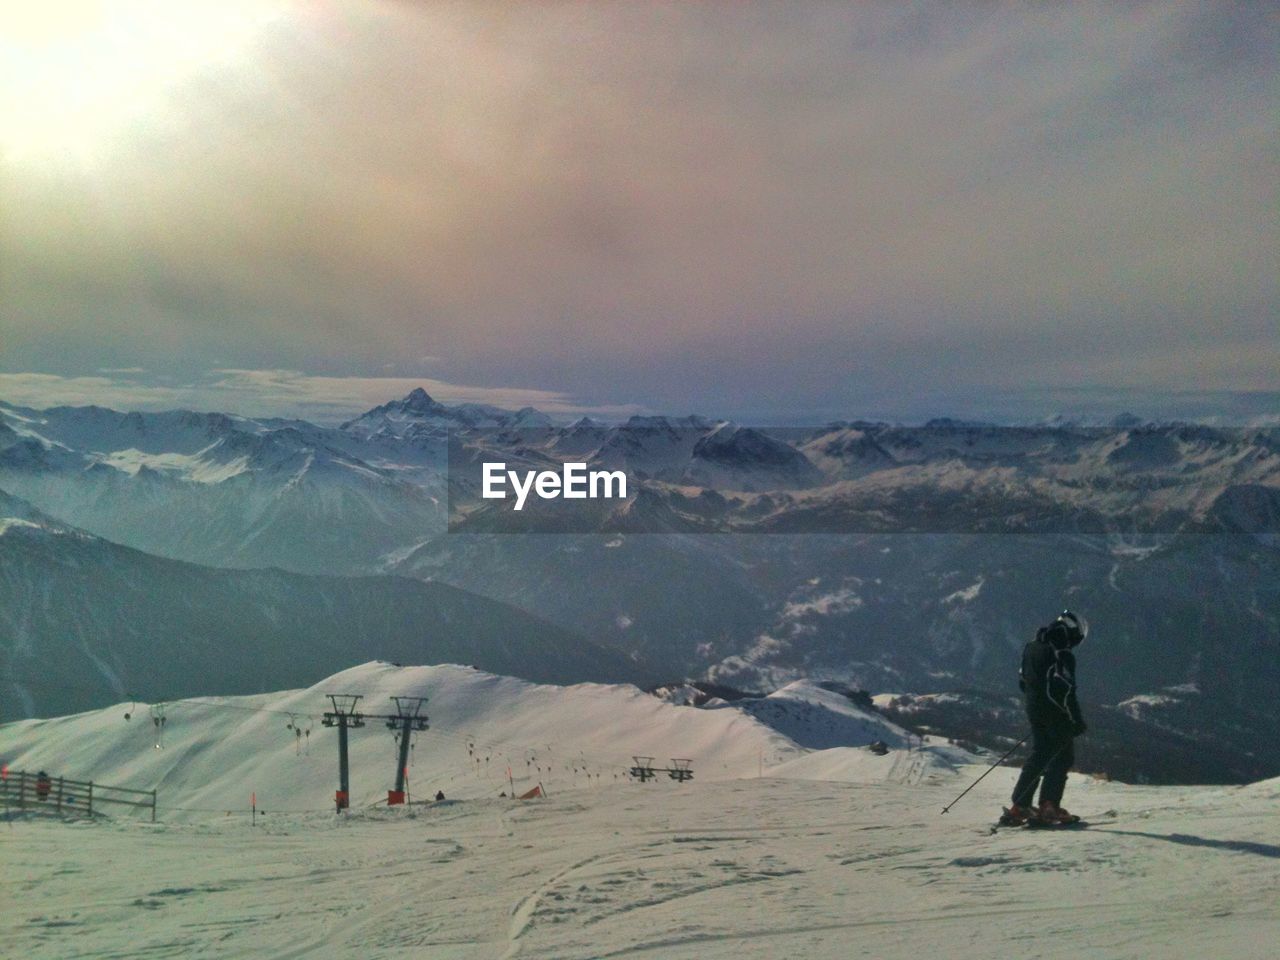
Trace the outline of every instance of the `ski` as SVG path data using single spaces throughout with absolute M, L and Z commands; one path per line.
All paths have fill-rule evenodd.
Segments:
M 1051 830 L 1081 828 L 1089 827 L 1089 821 L 1072 814 L 1072 819 L 1056 822 L 1033 819 L 1027 821 L 1024 825 L 1024 829 L 1041 830 Z
M 1031 818 L 1021 822 L 1015 822 L 1007 820 L 1007 809 L 1003 816 L 989 827 L 988 834 L 993 835 L 997 833 L 1002 829 L 1057 830 L 1084 829 L 1091 825 L 1112 822 L 1118 817 L 1117 810 L 1111 809 L 1092 817 L 1084 817 L 1076 816 L 1074 820 L 1063 823 L 1050 823 L 1035 818 Z

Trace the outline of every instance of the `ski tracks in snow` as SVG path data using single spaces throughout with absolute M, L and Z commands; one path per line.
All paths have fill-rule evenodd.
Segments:
M 1119 825 L 1095 831 L 974 833 L 1011 786 L 1013 770 L 995 772 L 948 818 L 936 814 L 962 781 L 938 786 L 757 779 L 672 787 L 624 785 L 524 803 L 482 800 L 334 820 L 331 816 L 276 817 L 255 832 L 241 821 L 148 825 L 14 822 L 0 889 L 14 907 L 0 915 L 0 938 L 15 955 L 33 958 L 207 956 L 224 958 L 429 957 L 445 960 L 588 960 L 623 956 L 721 960 L 752 956 L 798 956 L 823 960 L 859 953 L 888 959 L 938 955 L 964 960 L 1037 952 L 1041 957 L 1250 957 L 1280 929 L 1280 858 L 1270 794 L 1203 788 L 1142 788 L 1083 783 L 1070 787 L 1082 810 L 1117 808 Z M 916 758 L 902 758 L 898 774 L 907 781 L 917 776 Z

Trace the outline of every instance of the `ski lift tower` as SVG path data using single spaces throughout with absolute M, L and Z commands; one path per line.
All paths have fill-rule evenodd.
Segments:
M 405 790 L 411 733 L 428 729 L 428 717 L 420 712 L 428 698 L 394 696 L 389 698 L 396 704 L 397 715 L 386 717 L 386 724 L 389 729 L 398 731 L 399 741 L 398 765 L 396 773 L 395 789 L 388 792 L 387 805 L 404 804 L 406 795 Z
M 349 808 L 349 798 L 348 728 L 364 727 L 364 715 L 355 711 L 356 703 L 361 699 L 363 695 L 342 695 L 328 694 L 333 706 L 333 711 L 323 713 L 322 725 L 329 727 L 337 726 L 339 737 L 339 763 L 340 785 L 335 797 L 337 813 Z

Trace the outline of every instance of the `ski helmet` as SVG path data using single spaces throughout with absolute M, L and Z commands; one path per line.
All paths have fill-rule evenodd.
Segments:
M 1087 637 L 1089 628 L 1086 619 L 1068 610 L 1064 610 L 1054 621 L 1054 625 L 1061 625 L 1067 632 L 1067 645 L 1072 648 L 1080 645 Z

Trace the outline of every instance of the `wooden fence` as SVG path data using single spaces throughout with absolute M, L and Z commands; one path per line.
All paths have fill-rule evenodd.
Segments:
M 0 797 L 6 810 L 46 812 L 63 816 L 92 816 L 96 809 L 113 805 L 117 806 L 150 809 L 152 823 L 156 818 L 156 792 L 117 787 L 23 771 L 6 770 L 0 781 Z

